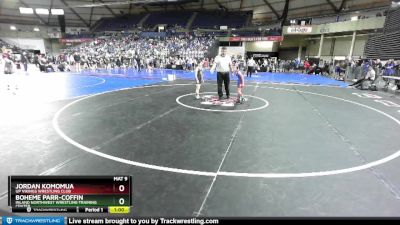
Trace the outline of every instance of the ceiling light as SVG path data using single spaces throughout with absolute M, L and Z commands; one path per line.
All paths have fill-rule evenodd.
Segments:
M 39 32 L 40 30 L 40 29 L 36 27 L 33 29 L 35 32 Z
M 64 15 L 64 10 L 62 9 L 51 9 L 51 14 L 54 15 Z
M 353 16 L 352 18 L 351 16 L 351 21 L 357 21 L 358 20 L 358 16 Z
M 44 15 L 48 15 L 49 14 L 49 10 L 48 9 L 40 8 L 36 8 L 35 10 L 37 14 Z
M 33 14 L 33 8 L 31 8 L 19 7 L 19 10 L 21 14 Z
M 12 30 L 16 30 L 16 27 L 14 26 L 10 26 L 11 31 Z

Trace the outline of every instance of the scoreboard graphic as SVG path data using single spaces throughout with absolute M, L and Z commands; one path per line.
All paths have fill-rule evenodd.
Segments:
M 12 208 L 12 212 L 25 213 L 120 213 L 129 213 L 132 205 L 132 180 L 131 176 L 124 175 L 120 176 L 8 176 L 8 205 Z

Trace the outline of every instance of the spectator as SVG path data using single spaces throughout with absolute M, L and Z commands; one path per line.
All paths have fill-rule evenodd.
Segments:
M 254 72 L 254 71 L 256 64 L 255 59 L 254 61 L 253 57 L 249 57 L 251 58 L 247 61 L 247 75 L 245 76 L 250 77 L 251 77 L 253 72 Z
M 28 59 L 26 55 L 26 51 L 25 53 L 24 51 L 21 57 L 21 63 L 22 63 L 24 67 L 24 71 L 27 72 L 28 64 Z
M 13 61 L 8 57 L 10 56 L 8 56 L 4 58 L 4 74 L 12 74 L 14 71 L 14 66 L 15 68 Z
M 368 72 L 366 76 L 364 78 L 360 79 L 354 83 L 348 86 L 360 87 L 359 86 L 365 81 L 371 81 L 373 82 L 375 80 L 376 74 L 372 66 L 369 66 L 368 68 Z
M 305 60 L 304 65 L 305 72 L 307 75 L 309 71 L 311 66 L 309 61 L 307 60 Z

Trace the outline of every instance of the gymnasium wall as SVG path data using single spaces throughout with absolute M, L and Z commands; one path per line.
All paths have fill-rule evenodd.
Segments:
M 61 31 L 59 26 L 40 26 L 42 25 L 37 26 L 17 24 L 13 25 L 18 29 L 16 30 L 10 30 L 10 28 L 11 24 L 0 23 L 0 36 L 5 37 L 13 37 L 36 38 L 50 38 L 56 36 L 58 37 L 61 36 Z M 66 27 L 66 33 L 69 34 L 76 34 L 84 32 L 89 32 L 89 28 L 83 27 Z M 34 28 L 39 28 L 38 32 L 33 31 Z
M 45 47 L 47 53 L 53 54 L 57 54 L 61 53 L 62 47 L 58 39 L 44 39 L 44 43 Z
M 292 60 L 297 58 L 298 56 L 298 47 L 295 47 L 293 48 L 280 49 L 279 52 L 279 59 L 286 60 Z M 303 59 L 306 53 L 306 52 L 305 48 L 303 48 L 302 53 L 302 57 Z
M 258 41 L 254 42 L 244 42 L 245 44 L 245 48 L 246 52 L 277 52 L 278 50 L 279 44 L 278 42 L 266 41 Z
M 329 34 L 344 32 L 371 30 L 380 29 L 384 27 L 385 17 L 372 17 L 374 18 L 363 19 L 355 21 L 345 21 L 341 22 L 324 24 L 316 25 L 311 25 L 312 28 L 310 32 L 302 33 L 302 35 L 318 35 L 322 33 L 331 33 Z M 289 26 L 283 26 L 283 35 L 287 36 L 288 35 L 294 35 L 294 33 L 290 31 Z
M 45 49 L 44 39 L 42 38 L 16 38 L 4 37 L 0 37 L 3 41 L 21 48 L 24 49 L 40 50 L 41 53 L 45 53 L 46 47 Z
M 231 56 L 239 56 L 244 57 L 245 53 L 245 49 L 244 46 L 225 46 L 227 50 L 227 54 Z M 219 50 L 219 54 L 220 52 L 222 47 L 219 47 L 218 52 Z
M 344 36 L 346 37 L 325 38 L 323 44 L 321 56 L 343 56 L 347 57 L 349 54 L 352 38 L 351 36 Z M 364 47 L 366 43 L 367 36 L 363 35 L 364 36 L 356 36 L 356 40 L 354 46 L 353 57 L 364 57 Z M 307 41 L 305 47 L 306 45 L 306 55 L 311 57 L 312 56 L 317 56 L 319 51 L 320 39 L 312 39 Z
M 353 56 L 360 56 L 365 57 L 365 54 L 364 50 L 368 37 L 368 36 L 364 35 L 366 36 L 358 36 L 355 43 Z

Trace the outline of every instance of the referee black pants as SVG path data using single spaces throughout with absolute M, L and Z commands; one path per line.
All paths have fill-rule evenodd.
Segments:
M 249 66 L 248 65 L 247 73 L 247 77 L 249 77 L 249 74 L 251 78 L 254 68 L 255 67 Z
M 217 72 L 217 76 L 218 90 L 218 94 L 220 98 L 223 96 L 222 85 L 224 83 L 226 94 L 228 98 L 230 95 L 229 87 L 230 83 L 230 77 L 229 72 Z

